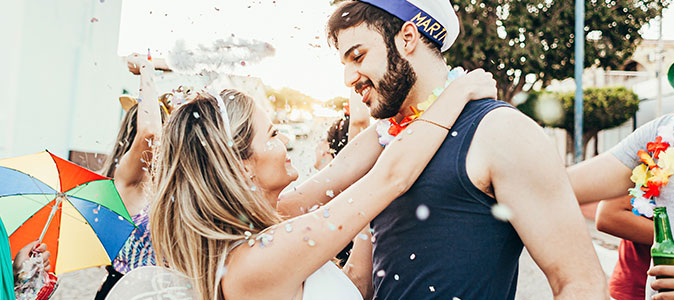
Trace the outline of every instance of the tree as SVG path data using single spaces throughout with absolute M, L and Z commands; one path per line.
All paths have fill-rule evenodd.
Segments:
M 284 109 L 289 111 L 292 109 L 301 109 L 305 110 L 310 111 L 312 107 L 312 104 L 319 104 L 320 102 L 315 99 L 296 90 L 289 88 L 285 87 L 279 90 L 269 89 L 267 91 L 267 97 L 272 103 L 276 110 Z
M 460 20 L 460 34 L 456 42 L 444 55 L 451 66 L 462 66 L 467 69 L 482 68 L 494 74 L 499 90 L 499 98 L 510 103 L 513 96 L 522 91 L 527 83 L 540 82 L 544 88 L 554 79 L 560 80 L 573 77 L 574 65 L 574 1 L 566 0 L 454 0 L 453 3 Z M 591 0 L 585 1 L 585 31 L 586 35 L 585 56 L 585 67 L 595 66 L 608 69 L 619 69 L 631 56 L 642 38 L 638 31 L 669 4 L 669 0 Z
M 324 106 L 331 109 L 338 110 L 343 110 L 346 104 L 347 106 L 348 102 L 348 99 L 344 97 L 339 96 L 331 99 L 326 102 L 325 102 Z
M 613 88 L 589 88 L 584 90 L 583 125 L 583 149 L 586 149 L 588 143 L 591 138 L 596 136 L 599 131 L 619 126 L 631 118 L 638 111 L 639 103 L 638 96 L 633 92 L 623 87 L 615 87 Z M 575 96 L 573 92 L 565 93 L 531 92 L 525 102 L 517 106 L 517 108 L 543 126 L 562 128 L 567 132 L 567 153 L 573 149 L 574 123 L 574 104 Z

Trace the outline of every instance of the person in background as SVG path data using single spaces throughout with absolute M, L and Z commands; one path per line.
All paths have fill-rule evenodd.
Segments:
M 149 220 L 148 209 L 151 200 L 147 196 L 146 188 L 151 179 L 148 171 L 151 166 L 153 145 L 159 140 L 164 112 L 160 107 L 158 100 L 158 95 L 154 81 L 155 68 L 152 62 L 140 54 L 133 54 L 127 57 L 127 61 L 130 72 L 140 74 L 140 97 L 137 104 L 133 104 L 128 110 L 123 120 L 112 152 L 108 157 L 101 172 L 105 176 L 114 178 L 114 183 L 128 211 L 137 227 L 131 234 L 110 267 L 107 266 L 108 275 L 96 295 L 95 300 L 103 300 L 114 285 L 125 273 L 134 268 L 147 265 L 155 265 L 156 261 L 150 239 L 148 224 Z
M 622 300 L 643 300 L 645 296 L 645 290 L 648 270 L 651 258 L 650 253 L 654 232 L 653 221 L 643 216 L 633 214 L 630 201 L 631 197 L 627 195 L 621 197 L 600 201 L 596 215 L 596 228 L 601 231 L 621 238 L 619 249 L 619 258 L 609 280 L 609 293 L 612 298 Z
M 38 245 L 37 241 L 29 243 L 20 250 L 12 262 L 9 240 L 7 232 L 1 219 L 0 220 L 0 299 L 7 300 L 11 300 L 15 299 L 14 287 L 19 273 L 24 262 L 29 259 L 31 253 L 43 253 L 43 259 L 44 271 L 47 272 L 52 268 L 49 261 L 50 253 L 47 249 L 47 245 L 43 243 Z
M 332 160 L 348 142 L 349 138 L 349 132 L 350 116 L 347 109 L 344 116 L 332 123 L 327 132 L 326 138 L 319 142 L 316 147 L 316 160 L 314 166 L 319 171 L 329 164 Z

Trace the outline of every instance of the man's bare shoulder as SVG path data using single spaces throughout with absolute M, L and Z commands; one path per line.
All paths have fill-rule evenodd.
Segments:
M 535 159 L 555 158 L 561 160 L 556 148 L 551 140 L 536 122 L 516 109 L 508 107 L 496 108 L 487 114 L 477 128 L 470 151 L 476 154 L 476 158 L 484 160 L 483 166 L 488 167 L 493 176 L 494 169 L 507 168 L 513 164 L 527 163 Z

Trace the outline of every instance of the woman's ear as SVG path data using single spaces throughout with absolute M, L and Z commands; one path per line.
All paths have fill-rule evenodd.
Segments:
M 406 56 L 411 54 L 415 51 L 418 44 L 420 40 L 420 34 L 416 26 L 413 22 L 407 22 L 404 23 L 400 31 L 396 37 L 396 42 L 399 50 L 402 56 Z

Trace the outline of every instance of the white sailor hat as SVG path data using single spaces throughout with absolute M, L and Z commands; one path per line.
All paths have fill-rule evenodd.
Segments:
M 449 0 L 358 0 L 376 6 L 405 21 L 413 22 L 422 33 L 436 43 L 441 46 L 441 52 L 448 50 L 458 37 L 459 31 L 459 23 L 458 18 Z

